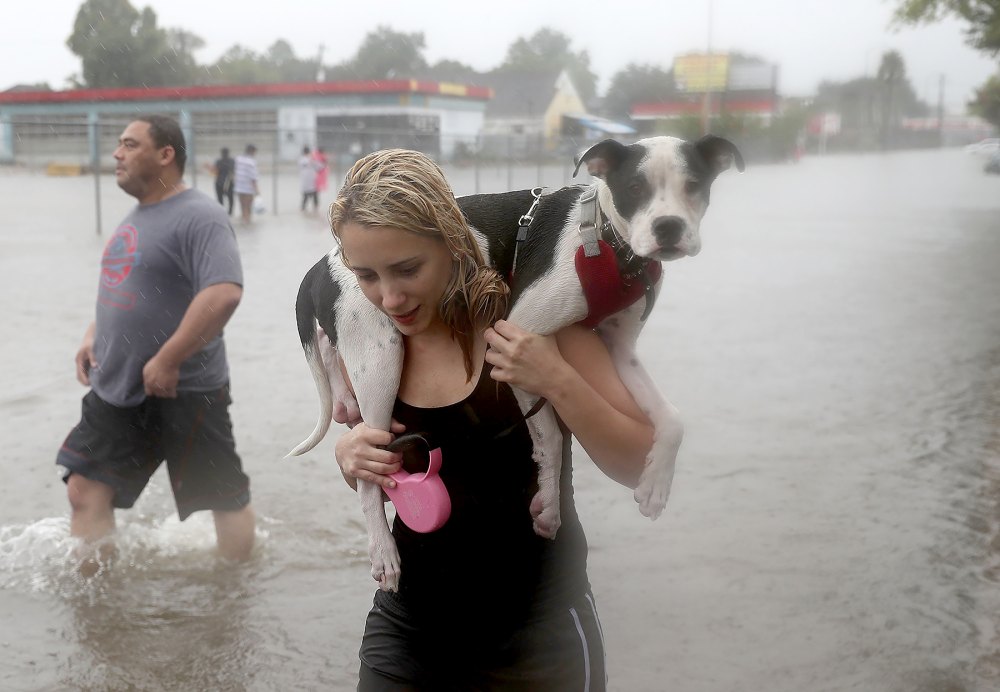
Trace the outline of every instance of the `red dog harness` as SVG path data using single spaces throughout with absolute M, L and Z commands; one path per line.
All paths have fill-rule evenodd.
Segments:
M 588 314 L 580 323 L 592 329 L 609 316 L 630 306 L 645 295 L 646 305 L 640 320 L 645 321 L 651 311 L 655 297 L 655 286 L 661 275 L 660 262 L 636 256 L 609 222 L 604 223 L 599 234 L 597 228 L 600 213 L 596 197 L 596 187 L 590 187 L 581 198 L 581 221 L 579 229 L 582 242 L 575 255 L 575 265 L 588 307 Z M 542 188 L 533 188 L 533 202 L 527 213 L 520 218 L 510 279 L 514 279 L 519 245 L 527 239 L 528 231 L 543 192 Z
M 640 275 L 629 278 L 623 275 L 615 250 L 603 238 L 596 241 L 600 252 L 593 256 L 587 256 L 584 246 L 578 248 L 575 258 L 576 270 L 581 282 L 588 307 L 588 316 L 580 323 L 592 329 L 607 317 L 631 305 L 647 294 L 647 304 L 642 319 L 647 317 L 652 306 L 653 299 L 651 290 L 661 276 L 661 266 L 659 262 L 645 260 L 639 268 Z

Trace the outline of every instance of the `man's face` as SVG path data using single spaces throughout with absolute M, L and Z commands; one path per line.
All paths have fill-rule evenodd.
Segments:
M 119 143 L 113 154 L 116 161 L 115 175 L 117 183 L 126 193 L 141 200 L 155 185 L 159 186 L 164 165 L 172 159 L 172 146 L 157 148 L 149 132 L 150 128 L 148 123 L 141 121 L 133 121 L 125 129 L 119 139 Z

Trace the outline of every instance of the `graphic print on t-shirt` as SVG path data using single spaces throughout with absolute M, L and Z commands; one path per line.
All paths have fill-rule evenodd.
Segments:
M 133 268 L 139 261 L 137 229 L 131 223 L 120 227 L 108 243 L 105 249 L 102 260 L 101 284 L 102 290 L 98 299 L 105 305 L 125 310 L 130 310 L 135 306 L 136 294 L 123 290 L 119 288 L 130 275 Z

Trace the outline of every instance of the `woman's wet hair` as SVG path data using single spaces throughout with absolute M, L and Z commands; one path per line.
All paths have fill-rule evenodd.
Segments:
M 347 174 L 343 186 L 330 207 L 329 216 L 332 232 L 339 241 L 339 232 L 347 222 L 366 227 L 391 227 L 437 239 L 444 243 L 453 258 L 452 274 L 439 307 L 440 317 L 453 331 L 462 348 L 468 378 L 473 375 L 472 349 L 477 331 L 486 328 L 505 315 L 510 290 L 499 273 L 489 267 L 442 171 L 429 157 L 417 151 L 394 149 L 374 152 L 357 161 Z M 348 267 L 350 262 L 341 249 L 341 257 Z

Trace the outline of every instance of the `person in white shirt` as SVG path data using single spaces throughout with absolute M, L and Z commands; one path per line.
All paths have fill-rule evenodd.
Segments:
M 301 209 L 304 213 L 307 209 L 307 203 L 311 198 L 314 213 L 318 212 L 318 176 L 320 169 L 325 166 L 312 156 L 310 147 L 307 145 L 303 147 L 302 154 L 298 161 L 300 176 L 300 189 L 302 194 Z
M 250 223 L 252 214 L 254 197 L 259 194 L 258 183 L 258 173 L 257 164 L 254 157 L 257 149 L 255 145 L 248 144 L 244 154 L 235 157 L 234 188 L 240 202 L 241 214 L 241 219 L 244 224 Z

